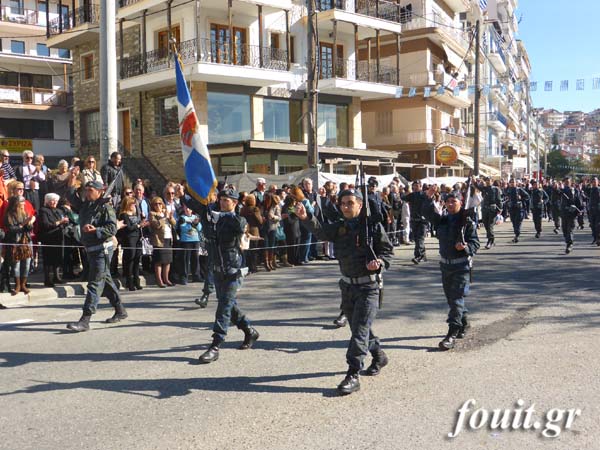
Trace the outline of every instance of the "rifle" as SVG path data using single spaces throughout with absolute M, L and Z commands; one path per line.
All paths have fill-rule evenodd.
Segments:
M 467 190 L 465 200 L 462 208 L 460 212 L 461 216 L 460 225 L 460 232 L 456 242 L 461 244 L 466 245 L 465 233 L 468 220 L 471 213 L 471 209 L 469 205 L 471 197 L 471 184 L 472 170 L 470 170 L 468 178 L 466 182 L 466 188 Z
M 357 175 L 358 186 L 355 187 L 360 190 L 363 197 L 363 202 L 360 217 L 362 222 L 361 224 L 364 228 L 364 239 L 363 243 L 370 252 L 367 258 L 367 264 L 378 259 L 373 247 L 373 239 L 372 230 L 370 226 L 371 214 L 368 196 L 368 190 L 362 161 L 359 166 L 359 171 Z M 379 287 L 379 296 L 378 305 L 381 310 L 383 304 L 383 279 L 381 275 L 381 268 L 376 276 Z
M 106 190 L 103 196 L 103 198 L 108 198 L 111 194 L 112 192 L 115 188 L 117 181 L 122 180 L 123 173 L 123 169 L 121 167 L 113 180 L 109 185 Z

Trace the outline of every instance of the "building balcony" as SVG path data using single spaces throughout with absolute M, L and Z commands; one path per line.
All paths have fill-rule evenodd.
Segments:
M 505 74 L 508 69 L 506 62 L 506 58 L 503 52 L 500 48 L 495 48 L 497 49 L 491 51 L 488 55 L 489 60 L 492 65 L 499 74 Z
M 0 9 L 0 21 L 6 31 L 9 29 L 19 32 L 25 33 L 29 30 L 34 30 L 39 32 L 38 27 L 46 27 L 47 21 L 47 17 L 45 12 L 22 8 L 17 8 L 9 6 L 2 6 Z M 49 16 L 50 20 L 54 20 L 58 17 L 58 13 L 50 13 Z
M 64 16 L 59 16 L 50 21 L 49 26 L 49 30 L 50 36 L 46 42 L 49 47 L 72 49 L 82 44 L 93 40 L 97 40 L 99 35 L 100 6 L 97 4 L 89 4 L 79 7 L 69 13 L 68 17 Z
M 56 107 L 65 107 L 69 106 L 70 95 L 66 91 L 28 87 L 6 86 L 0 86 L 0 108 L 32 109 L 37 110 L 45 110 Z
M 506 131 L 508 126 L 508 120 L 503 114 L 498 111 L 490 114 L 487 122 L 488 126 L 498 131 Z
M 327 94 L 352 96 L 367 100 L 387 98 L 392 98 L 396 95 L 398 88 L 398 79 L 396 67 L 380 63 L 378 68 L 376 61 L 359 61 L 336 58 L 334 67 L 332 60 L 325 64 L 321 63 L 320 72 L 319 91 Z
M 408 13 L 404 14 L 402 22 L 403 38 L 413 38 L 422 35 L 428 35 L 432 41 L 442 48 L 445 44 L 462 58 L 465 57 L 470 47 L 468 37 L 468 33 L 460 30 L 458 24 L 451 21 L 449 17 L 435 12 L 424 16 L 419 16 Z
M 293 75 L 288 70 L 288 51 L 280 49 L 243 44 L 236 44 L 231 47 L 227 42 L 219 42 L 209 39 L 192 39 L 178 44 L 178 49 L 188 80 L 236 84 L 260 87 L 280 83 L 291 82 Z M 167 49 L 158 49 L 124 58 L 120 65 L 121 89 L 144 90 L 172 85 L 174 78 L 172 72 L 174 65 L 173 54 Z
M 401 7 L 398 3 L 387 0 L 317 0 L 317 23 L 319 27 L 324 26 L 330 30 L 331 25 L 331 21 L 340 21 L 340 27 L 347 25 L 348 30 L 340 28 L 340 32 L 352 32 L 352 25 L 357 25 L 362 28 L 367 28 L 391 33 L 400 34 L 402 28 L 400 24 L 400 13 Z M 359 35 L 360 40 L 370 35 Z
M 450 7 L 453 11 L 457 13 L 469 11 L 470 7 L 471 7 L 470 2 L 469 0 L 445 0 L 446 5 Z

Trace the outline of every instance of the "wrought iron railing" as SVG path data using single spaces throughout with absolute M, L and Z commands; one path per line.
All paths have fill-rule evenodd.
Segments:
M 119 0 L 119 5 L 120 7 L 124 7 L 132 5 L 141 1 L 142 0 Z
M 100 18 L 100 6 L 96 4 L 88 4 L 79 7 L 69 13 L 68 17 L 60 16 L 55 18 L 50 21 L 49 26 L 50 34 L 57 34 L 85 23 L 95 24 L 99 22 Z
M 386 0 L 355 0 L 355 11 L 360 14 L 396 22 L 400 22 L 401 14 L 401 8 L 399 3 Z
M 235 43 L 231 47 L 228 42 L 222 42 L 204 38 L 184 41 L 176 45 L 183 63 L 191 63 L 195 61 L 221 64 L 245 66 L 283 71 L 287 70 L 287 50 Z M 123 58 L 120 68 L 121 79 L 125 79 L 147 73 L 152 73 L 173 67 L 172 52 L 166 48 L 159 48 L 145 53 Z
M 67 92 L 58 90 L 35 88 L 34 87 L 0 86 L 0 103 L 30 104 L 35 105 L 62 106 L 67 106 Z
M 2 21 L 22 24 L 44 26 L 46 25 L 46 13 L 42 11 L 38 11 L 34 10 L 10 6 L 2 6 L 0 9 L 0 20 Z M 59 16 L 55 13 L 51 13 L 48 15 L 52 18 Z
M 377 69 L 377 65 L 376 61 L 359 61 L 357 67 L 358 70 L 356 76 L 356 80 L 393 85 L 398 85 L 398 72 L 395 66 L 379 63 L 379 72 Z

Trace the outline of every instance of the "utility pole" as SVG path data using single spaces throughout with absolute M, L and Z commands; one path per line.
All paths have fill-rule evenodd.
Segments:
M 307 51 L 308 61 L 307 87 L 308 103 L 308 128 L 307 151 L 307 160 L 309 168 L 318 168 L 319 157 L 318 153 L 317 130 L 318 108 L 318 79 L 317 75 L 318 69 L 317 59 L 316 55 L 317 51 L 317 47 L 315 27 L 315 4 L 314 0 L 308 0 L 307 5 L 307 13 L 308 17 L 307 26 L 307 43 L 308 47 Z M 333 55 L 334 59 L 336 55 L 336 50 L 334 47 Z
M 527 97 L 527 120 L 526 124 L 527 128 L 526 127 L 527 137 L 527 172 L 531 177 L 531 129 L 530 131 L 531 125 L 530 123 L 531 119 L 531 98 L 528 92 Z
M 117 108 L 117 77 L 116 62 L 117 58 L 116 49 L 116 33 L 115 18 L 116 14 L 114 1 L 105 1 L 101 3 L 100 30 L 100 60 L 99 64 L 100 78 L 100 112 L 101 140 L 100 157 L 103 164 L 107 163 L 111 153 L 118 150 L 118 131 Z
M 475 84 L 474 107 L 474 142 L 473 153 L 474 165 L 473 169 L 475 177 L 479 175 L 479 164 L 480 156 L 479 152 L 480 138 L 480 99 L 481 95 L 480 86 L 480 21 L 476 20 L 475 39 Z
M 542 177 L 541 175 L 542 167 L 540 160 L 539 138 L 539 121 L 537 115 L 535 117 L 536 132 L 535 137 L 536 135 L 536 149 L 537 171 L 537 179 L 541 181 Z M 545 172 L 544 170 L 544 174 L 545 176 Z

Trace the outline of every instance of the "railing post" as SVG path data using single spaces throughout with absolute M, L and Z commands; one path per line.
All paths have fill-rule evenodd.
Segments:
M 371 37 L 367 38 L 367 46 L 368 44 L 367 53 L 367 81 L 371 82 L 371 76 L 370 78 L 371 70 Z
M 58 8 L 59 18 L 58 16 L 59 22 L 59 33 L 62 33 L 63 29 L 63 25 L 62 8 L 62 0 L 59 0 L 58 3 Z
M 376 82 L 380 82 L 380 30 L 376 29 L 376 46 L 377 52 L 376 67 L 376 71 L 377 77 Z
M 332 70 L 333 78 L 337 78 L 337 20 L 333 20 L 333 40 L 332 61 Z
M 168 39 L 167 48 L 167 65 L 170 69 L 171 65 L 171 60 L 170 55 L 171 57 L 172 33 L 172 18 L 171 14 L 172 12 L 171 10 L 172 0 L 169 0 L 167 4 L 167 22 L 168 28 L 167 35 Z
M 376 11 L 375 11 L 377 19 L 378 17 L 379 19 L 379 0 L 375 0 L 376 3 L 375 4 Z
M 49 38 L 50 36 L 50 29 L 49 10 L 49 0 L 46 0 L 46 9 L 45 13 L 46 17 L 46 37 Z
M 354 23 L 354 35 L 355 57 L 355 75 L 354 79 L 359 81 L 359 46 L 358 29 L 358 25 Z
M 72 27 L 74 28 L 76 25 L 75 10 L 76 12 L 75 4 L 75 0 L 72 0 L 72 4 L 71 13 L 70 15 L 72 16 Z
M 120 65 L 119 63 L 120 71 L 120 79 L 123 79 L 124 75 L 124 71 L 123 66 L 124 61 L 123 57 L 124 53 L 123 45 L 124 47 L 123 27 L 123 23 L 124 19 L 120 19 L 119 24 L 119 42 L 120 46 L 119 51 Z
M 400 85 L 400 34 L 396 34 L 396 79 L 397 77 L 396 83 L 399 87 Z
M 147 55 L 146 36 L 147 31 L 146 22 L 147 12 L 146 8 L 143 12 L 142 21 L 142 73 L 147 73 Z
M 290 30 L 289 11 L 285 9 L 286 31 L 286 47 L 287 53 L 286 57 L 287 71 L 290 71 L 291 67 L 291 48 L 290 50 L 291 43 L 290 34 Z
M 262 5 L 258 5 L 258 19 L 259 37 L 258 41 L 259 45 L 259 67 L 263 69 L 264 63 L 263 58 L 264 36 L 263 37 L 264 32 L 263 27 L 264 26 L 263 21 L 263 16 Z
M 229 63 L 232 64 L 234 63 L 233 59 L 234 47 L 233 29 L 232 8 L 232 0 L 228 0 L 228 18 L 229 40 L 228 44 L 229 54 Z

